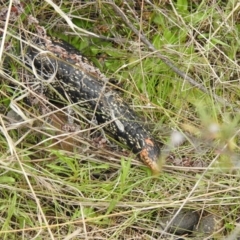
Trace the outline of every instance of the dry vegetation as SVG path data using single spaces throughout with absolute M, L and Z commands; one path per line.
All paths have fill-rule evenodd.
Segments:
M 0 1 L 0 34 L 1 38 L 0 55 L 0 102 L 0 180 L 1 192 L 0 239 L 179 239 L 175 234 L 167 232 L 166 217 L 170 226 L 177 219 L 177 212 L 183 210 L 196 213 L 199 217 L 192 234 L 183 233 L 181 239 L 236 239 L 240 237 L 239 212 L 240 203 L 239 140 L 239 89 L 240 69 L 239 65 L 240 47 L 240 4 L 238 0 L 222 1 L 209 0 L 143 1 L 113 1 L 125 15 L 121 15 L 115 12 L 112 1 L 72 1 L 68 0 L 56 1 L 47 0 L 41 1 Z M 150 172 L 129 150 L 110 139 L 110 143 L 105 140 L 99 127 L 86 120 L 86 111 L 78 106 L 67 103 L 61 108 L 35 90 L 40 85 L 30 68 L 25 66 L 25 48 L 37 32 L 35 20 L 46 29 L 48 34 L 67 41 L 81 51 L 108 77 L 116 79 L 114 87 L 139 115 L 142 122 L 150 128 L 154 135 L 163 145 L 163 155 L 166 159 L 162 175 L 153 178 Z M 201 220 L 210 216 L 214 222 L 212 230 L 208 233 L 201 231 Z M 192 79 L 181 77 L 161 60 L 166 56 L 179 69 Z M 137 34 L 132 31 L 131 25 L 135 27 L 154 47 L 157 51 L 152 51 Z M 125 24 L 124 16 L 131 24 Z M 74 119 L 74 125 L 69 127 Z

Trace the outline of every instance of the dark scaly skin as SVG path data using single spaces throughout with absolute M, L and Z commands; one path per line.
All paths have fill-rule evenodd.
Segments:
M 95 117 L 99 124 L 104 124 L 104 129 L 112 135 L 115 139 L 129 147 L 134 153 L 138 154 L 140 158 L 154 173 L 158 173 L 160 171 L 160 167 L 158 163 L 160 156 L 160 148 L 158 144 L 147 130 L 139 124 L 139 120 L 137 116 L 119 96 L 116 92 L 107 87 L 107 79 L 100 71 L 89 63 L 87 59 L 82 56 L 81 53 L 70 45 L 62 41 L 46 37 L 43 39 L 38 38 L 35 42 L 35 45 L 45 51 L 52 52 L 47 55 L 48 60 L 44 60 L 44 56 L 40 55 L 38 50 L 28 46 L 27 52 L 27 56 L 34 62 L 34 66 L 45 73 L 49 72 L 53 72 L 53 67 L 57 68 L 56 77 L 51 83 L 54 88 L 60 95 L 93 111 L 95 111 Z M 46 91 L 47 98 L 55 98 L 59 95 L 53 93 L 52 91 Z

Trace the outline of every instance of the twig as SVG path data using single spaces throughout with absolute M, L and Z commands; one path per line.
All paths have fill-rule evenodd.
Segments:
M 209 93 L 208 89 L 185 73 L 177 67 L 175 65 L 173 62 L 159 52 L 147 38 L 144 34 L 140 33 L 128 19 L 121 9 L 111 0 L 105 2 L 110 5 L 111 5 L 113 9 L 122 19 L 125 23 L 139 38 L 148 48 L 149 50 L 153 52 L 169 67 L 178 75 L 189 82 L 192 86 L 196 87 L 203 92 L 207 94 L 209 94 Z M 210 94 L 220 103 L 232 108 L 232 104 L 230 104 L 227 100 L 223 98 L 218 96 L 212 92 Z M 237 108 L 233 108 L 238 111 L 240 110 Z

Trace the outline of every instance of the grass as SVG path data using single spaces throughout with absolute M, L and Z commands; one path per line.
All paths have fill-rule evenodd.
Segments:
M 17 5 L 11 6 L 12 1 L 8 1 L 0 7 L 1 16 L 6 16 L 7 10 L 12 9 L 11 17 L 7 25 L 0 21 L 1 35 L 5 34 L 5 45 L 1 47 L 0 123 L 0 147 L 1 225 L 0 234 L 2 239 L 160 239 L 164 236 L 168 239 L 174 239 L 173 235 L 163 232 L 161 225 L 163 219 L 181 208 L 196 211 L 202 216 L 213 215 L 217 223 L 216 228 L 211 234 L 200 237 L 207 239 L 235 239 L 239 234 L 239 117 L 239 48 L 240 38 L 239 5 L 238 1 L 189 1 L 185 0 L 167 1 L 132 1 L 115 1 L 121 8 L 130 22 L 143 33 L 160 53 L 168 58 L 180 69 L 201 84 L 207 91 L 202 91 L 177 75 L 147 48 L 105 1 L 62 1 L 56 2 L 46 1 L 27 1 L 22 5 L 23 11 Z M 27 41 L 36 30 L 33 24 L 28 23 L 30 13 L 47 30 L 48 34 L 65 40 L 76 47 L 108 76 L 115 78 L 122 97 L 138 113 L 143 124 L 148 125 L 155 137 L 164 144 L 163 151 L 167 158 L 163 171 L 159 177 L 153 177 L 149 169 L 141 164 L 131 152 L 113 141 L 109 144 L 98 139 L 99 133 L 93 133 L 101 127 L 96 126 L 91 129 L 89 123 L 84 119 L 85 111 L 75 104 L 71 108 L 74 113 L 76 128 L 69 132 L 61 128 L 66 124 L 69 113 L 67 108 L 60 110 L 30 88 L 31 84 L 37 81 L 24 65 L 20 56 L 24 56 L 23 33 L 27 35 Z M 179 145 L 173 135 L 173 130 L 180 132 L 186 141 Z M 24 121 L 19 124 L 8 120 L 13 115 L 15 120 L 19 114 Z M 23 100 L 26 95 L 30 96 L 31 107 Z M 104 40 L 105 36 L 119 41 Z M 225 100 L 219 102 L 215 96 Z M 97 39 L 94 35 L 103 36 Z

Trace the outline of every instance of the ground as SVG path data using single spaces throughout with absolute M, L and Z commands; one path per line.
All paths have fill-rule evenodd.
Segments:
M 240 3 L 236 1 L 189 1 L 185 0 L 171 1 L 83 1 L 46 1 L 4 1 L 0 7 L 0 27 L 1 45 L 0 50 L 1 68 L 0 77 L 1 81 L 0 92 L 1 107 L 0 142 L 1 226 L 0 233 L 1 239 L 177 239 L 227 239 L 239 238 L 239 181 L 239 83 Z M 38 89 L 39 81 L 30 66 L 26 66 L 26 47 L 38 32 L 44 28 L 49 36 L 65 40 L 79 50 L 110 79 L 112 87 L 137 114 L 139 119 L 161 145 L 163 166 L 161 174 L 156 176 L 125 146 L 118 143 L 97 126 L 86 120 L 88 116 L 87 110 L 68 102 L 62 105 L 51 101 Z M 176 230 L 173 226 L 190 222 L 190 232 Z M 184 229 L 189 227 L 181 225 Z

